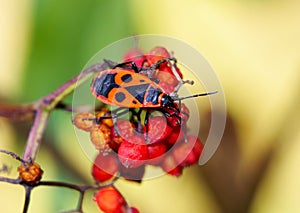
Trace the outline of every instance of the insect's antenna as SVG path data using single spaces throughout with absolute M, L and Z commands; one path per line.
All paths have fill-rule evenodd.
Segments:
M 179 101 L 186 99 L 193 98 L 201 96 L 205 96 L 212 95 L 218 93 L 218 91 L 214 91 L 212 92 L 205 93 L 195 94 L 190 96 L 180 97 L 172 97 L 172 99 L 176 101 L 176 100 Z

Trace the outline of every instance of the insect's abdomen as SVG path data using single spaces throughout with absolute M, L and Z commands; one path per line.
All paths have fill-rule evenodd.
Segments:
M 162 89 L 154 82 L 145 76 L 130 71 L 122 70 L 107 70 L 99 73 L 95 78 L 92 83 L 91 88 L 92 93 L 97 99 L 106 104 L 123 107 L 130 108 L 155 107 L 161 106 L 161 98 L 164 93 Z

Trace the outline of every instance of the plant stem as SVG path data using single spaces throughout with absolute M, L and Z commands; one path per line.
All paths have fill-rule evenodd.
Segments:
M 34 122 L 30 131 L 28 139 L 24 150 L 23 159 L 28 162 L 34 161 L 39 149 L 44 131 L 48 121 L 49 116 L 52 110 L 56 108 L 57 105 L 67 96 L 74 91 L 74 89 L 85 81 L 94 73 L 98 71 L 101 71 L 109 67 L 109 63 L 105 62 L 100 62 L 86 69 L 82 72 L 68 81 L 57 89 L 57 90 L 41 99 L 33 104 L 35 111 L 35 115 Z
M 42 137 L 49 117 L 49 112 L 42 109 L 37 109 L 33 125 L 32 125 L 28 138 L 25 148 L 23 156 L 23 160 L 27 162 L 34 161 L 40 146 Z
M 34 116 L 34 108 L 32 104 L 17 105 L 1 104 L 0 105 L 0 116 L 3 117 L 7 117 L 5 118 L 21 121 L 29 121 L 33 120 Z
M 30 201 L 30 198 L 31 192 L 33 188 L 32 186 L 25 186 L 25 201 L 23 209 L 23 213 L 27 213 Z

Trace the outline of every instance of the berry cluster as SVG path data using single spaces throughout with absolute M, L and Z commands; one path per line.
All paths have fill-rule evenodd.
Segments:
M 183 168 L 197 163 L 203 149 L 203 145 L 197 136 L 188 135 L 187 128 L 187 122 L 189 118 L 189 110 L 185 104 L 180 104 L 174 103 L 176 107 L 180 108 L 179 113 L 172 108 L 166 108 L 162 109 L 163 113 L 159 110 L 142 108 L 138 109 L 128 109 L 130 116 L 129 120 L 123 119 L 110 110 L 109 106 L 103 107 L 96 114 L 88 112 L 79 113 L 73 118 L 73 122 L 76 127 L 82 130 L 89 132 L 91 141 L 99 152 L 94 161 L 92 169 L 92 174 L 94 178 L 98 183 L 111 182 L 118 176 L 133 181 L 140 182 L 144 174 L 146 165 L 150 165 L 159 167 L 167 173 L 174 176 L 178 176 L 182 174 Z M 173 56 L 163 47 L 156 47 L 145 54 L 139 49 L 134 49 L 129 51 L 125 54 L 123 62 L 135 62 L 136 66 L 140 68 L 141 73 L 156 81 L 159 86 L 168 94 L 173 94 L 177 95 L 178 88 L 183 81 L 183 76 L 180 70 L 176 65 L 176 60 L 169 60 Z M 101 188 L 96 194 L 94 198 L 101 210 L 105 212 L 117 213 L 118 212 L 125 212 L 129 209 L 133 212 L 139 212 L 133 207 L 129 207 L 120 192 L 114 186 L 110 185 Z

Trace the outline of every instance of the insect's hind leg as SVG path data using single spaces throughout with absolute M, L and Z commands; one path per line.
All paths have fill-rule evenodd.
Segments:
M 117 109 L 110 111 L 106 112 L 103 116 L 97 117 L 96 116 L 95 121 L 98 125 L 101 121 L 101 120 L 106 119 L 113 119 L 113 120 L 127 113 L 128 112 L 128 108 L 117 108 Z
M 134 111 L 136 110 L 133 108 L 131 110 L 130 108 L 130 112 L 132 113 L 131 119 L 130 117 L 130 122 L 134 124 L 135 125 L 135 129 L 136 129 L 138 133 L 143 133 L 143 128 L 141 122 L 141 114 L 143 110 L 140 107 L 138 111 Z M 136 121 L 135 119 L 136 117 Z
M 149 141 L 150 143 L 148 134 L 149 130 L 149 124 L 150 110 L 148 109 L 147 108 L 144 121 L 144 125 L 146 130 L 146 134 L 145 139 L 146 143 L 149 143 Z
M 180 131 L 183 131 L 184 135 L 184 141 L 187 142 L 187 129 L 186 125 L 183 121 L 181 115 L 180 117 L 180 113 L 187 114 L 185 113 L 181 110 L 181 102 L 179 102 L 179 106 L 178 109 L 174 108 L 173 109 L 173 113 L 170 113 L 163 109 L 164 108 L 160 108 L 156 109 L 158 110 L 164 114 L 165 116 L 170 117 L 175 116 L 178 120 L 178 124 L 181 126 Z

